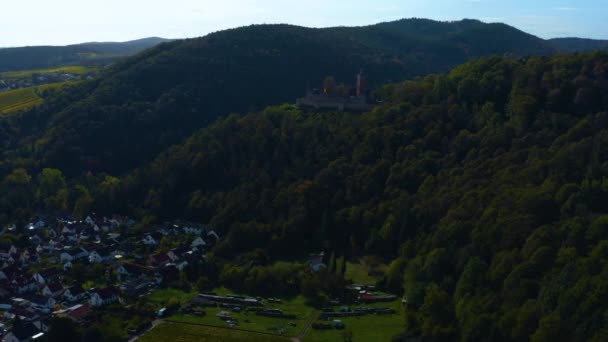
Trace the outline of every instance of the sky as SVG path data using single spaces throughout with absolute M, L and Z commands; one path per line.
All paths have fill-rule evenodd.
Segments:
M 543 38 L 578 36 L 586 38 L 608 39 L 608 0 L 296 0 L 102 0 L 21 0 L 15 1 L 3 0 L 0 22 L 0 47 L 35 45 L 61 45 L 92 41 L 123 41 L 153 36 L 169 38 L 184 38 L 201 36 L 219 30 L 252 24 L 271 23 L 286 23 L 314 27 L 341 26 L 357 26 L 412 17 L 427 18 L 445 21 L 467 18 L 478 19 L 487 22 L 503 22 Z

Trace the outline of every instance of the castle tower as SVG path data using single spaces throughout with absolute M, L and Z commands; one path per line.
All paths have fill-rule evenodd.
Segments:
M 359 97 L 366 96 L 367 92 L 368 83 L 367 78 L 363 71 L 364 70 L 361 70 L 357 77 L 356 88 L 356 93 L 357 97 Z

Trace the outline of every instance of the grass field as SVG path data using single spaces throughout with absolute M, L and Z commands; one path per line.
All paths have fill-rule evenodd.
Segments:
M 379 277 L 376 277 L 368 275 L 368 267 L 361 262 L 347 262 L 347 265 L 345 274 L 345 278 L 353 281 L 354 283 L 370 285 L 375 285 Z M 381 269 L 386 267 L 382 265 L 378 267 Z
M 165 305 L 171 298 L 176 298 L 182 305 L 192 298 L 197 295 L 196 291 L 189 292 L 185 292 L 177 289 L 167 288 L 165 289 L 158 289 L 151 293 L 148 297 L 149 302 L 156 304 L 161 307 Z
M 290 339 L 282 337 L 269 335 L 250 333 L 231 329 L 207 327 L 183 324 L 163 323 L 152 330 L 137 341 L 143 342 L 192 342 L 196 341 L 205 342 L 238 342 L 242 341 L 259 342 L 286 342 Z
M 4 78 L 9 79 L 30 77 L 34 74 L 51 73 L 66 73 L 79 75 L 84 74 L 94 69 L 88 67 L 82 66 L 66 66 L 64 67 L 53 68 L 45 69 L 34 70 L 18 71 L 12 71 L 0 73 L 0 78 Z
M 314 309 L 306 305 L 303 297 L 297 297 L 290 300 L 285 300 L 281 303 L 268 305 L 268 308 L 274 308 L 281 309 L 283 312 L 296 315 L 296 319 L 287 319 L 258 316 L 251 312 L 231 313 L 231 316 L 239 321 L 239 328 L 259 332 L 278 334 L 289 336 L 297 336 L 303 328 L 308 319 L 314 314 Z M 206 312 L 206 315 L 202 317 L 186 314 L 179 314 L 171 316 L 168 320 L 179 322 L 210 325 L 221 327 L 227 326 L 221 319 L 216 316 L 220 311 L 227 309 L 217 308 L 203 308 L 202 310 Z M 289 324 L 290 323 L 295 323 L 295 327 Z
M 403 315 L 403 310 L 399 302 L 397 301 L 391 303 L 381 303 L 366 305 L 366 307 L 389 307 L 397 310 L 397 314 L 387 315 L 368 315 L 360 317 L 344 318 L 339 319 L 345 324 L 345 330 L 317 330 L 311 329 L 307 335 L 303 339 L 304 342 L 338 342 L 344 340 L 343 334 L 346 330 L 352 333 L 352 340 L 356 342 L 363 341 L 375 341 L 380 342 L 391 341 L 392 337 L 403 331 L 404 324 Z

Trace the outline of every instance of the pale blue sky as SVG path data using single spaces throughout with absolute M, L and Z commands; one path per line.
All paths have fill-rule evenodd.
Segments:
M 0 46 L 47 45 L 59 45 L 89 41 L 121 41 L 151 36 L 178 38 L 201 36 L 213 31 L 255 23 L 286 23 L 317 27 L 344 25 L 363 25 L 403 18 L 416 17 L 444 20 L 456 20 L 464 18 L 474 18 L 489 22 L 503 22 L 544 38 L 569 36 L 608 39 L 608 0 L 365 0 L 223 0 L 219 1 L 195 0 L 4 0 L 0 20 Z

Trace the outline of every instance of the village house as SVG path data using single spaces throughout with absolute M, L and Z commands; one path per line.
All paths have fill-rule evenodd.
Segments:
M 51 297 L 56 298 L 60 297 L 63 293 L 64 288 L 63 287 L 60 283 L 51 283 L 46 285 L 45 285 L 43 289 L 42 290 L 42 294 L 47 297 Z
M 92 290 L 90 296 L 90 302 L 92 306 L 102 306 L 111 304 L 119 301 L 119 291 L 115 288 L 109 287 L 102 289 L 96 290 Z
M 183 233 L 186 234 L 191 235 L 195 235 L 199 236 L 203 233 L 204 229 L 205 228 L 197 227 L 186 226 L 182 228 Z
M 38 272 L 33 275 L 34 278 L 39 284 L 44 285 L 57 280 L 59 279 L 61 275 L 61 271 L 57 268 L 48 268 Z
M 170 256 L 166 253 L 156 253 L 158 254 L 153 254 L 148 257 L 148 263 L 150 266 L 157 267 L 164 267 L 171 263 L 173 261 Z
M 10 284 L 10 288 L 15 292 L 13 293 L 21 294 L 36 291 L 37 287 L 37 284 L 32 277 L 24 275 L 19 275 L 12 280 Z
M 64 271 L 66 271 L 70 270 L 73 266 L 72 262 L 70 261 L 68 261 L 64 263 L 62 268 L 63 268 Z
M 309 259 L 309 265 L 312 271 L 314 272 L 318 272 L 323 269 L 327 268 L 326 264 L 323 261 L 325 253 L 323 252 L 315 254 L 310 254 Z
M 78 286 L 73 286 L 65 290 L 63 296 L 67 301 L 74 302 L 82 300 L 86 298 L 87 294 L 87 293 L 82 287 L 77 285 Z
M 63 251 L 60 255 L 60 261 L 63 263 L 69 261 L 74 261 L 82 258 L 86 258 L 88 255 L 88 253 L 84 248 L 78 247 L 74 248 L 71 248 Z
M 3 260 L 7 260 L 13 255 L 17 253 L 17 248 L 13 245 L 1 245 L 0 248 L 0 259 Z
M 34 294 L 29 296 L 25 298 L 31 305 L 33 309 L 43 313 L 50 313 L 56 304 L 56 300 L 52 297 L 47 297 L 39 295 Z
M 121 265 L 117 268 L 117 272 L 119 276 L 121 279 L 128 278 L 134 278 L 146 273 L 147 271 L 148 270 L 144 266 L 127 263 Z
M 11 265 L 11 266 L 4 267 L 0 272 L 0 280 L 10 280 L 14 278 L 16 276 L 21 273 L 20 269 L 15 265 Z
M 34 236 L 29 237 L 29 243 L 32 244 L 37 245 L 41 243 L 43 241 L 38 234 L 32 235 Z
M 32 341 L 41 340 L 44 335 L 44 333 L 31 322 L 25 322 L 25 323 L 11 330 L 7 335 L 3 337 L 2 341 L 7 342 L 15 342 Z
M 91 306 L 88 304 L 78 304 L 71 307 L 54 312 L 53 315 L 56 317 L 62 317 L 70 319 L 78 323 L 83 321 L 83 320 L 91 311 Z
M 113 257 L 110 252 L 110 248 L 104 248 L 96 250 L 95 250 L 90 253 L 88 258 L 90 263 L 101 263 L 110 261 L 114 258 Z
M 151 246 L 155 246 L 159 244 L 160 240 L 155 239 L 151 234 L 148 234 L 144 236 L 141 241 L 144 245 Z
M 197 237 L 196 240 L 195 238 L 191 244 L 191 248 L 194 249 L 204 248 L 206 246 L 206 242 L 201 237 Z
M 213 230 L 212 230 L 208 232 L 206 236 L 206 240 L 207 244 L 214 245 L 218 242 L 219 242 L 220 238 L 218 234 Z

